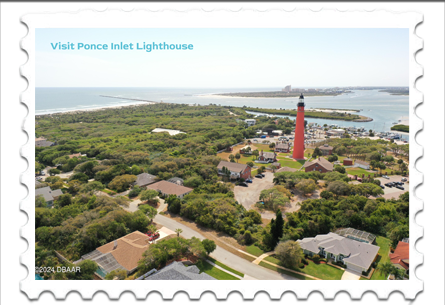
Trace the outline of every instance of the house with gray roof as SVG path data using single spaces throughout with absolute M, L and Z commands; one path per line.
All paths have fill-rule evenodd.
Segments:
M 345 264 L 349 270 L 360 272 L 367 271 L 376 259 L 380 247 L 367 243 L 358 241 L 330 232 L 330 233 L 321 235 L 311 238 L 305 238 L 298 241 L 304 253 L 312 256 L 317 254 L 335 262 L 341 262 Z
M 186 267 L 182 262 L 174 262 L 169 265 L 158 271 L 154 274 L 145 278 L 145 280 L 217 280 L 209 275 L 203 272 L 201 274 L 199 269 L 194 265 Z
M 40 196 L 42 196 L 47 204 L 48 206 L 52 206 L 54 202 L 54 200 L 58 198 L 59 196 L 63 194 L 61 190 L 59 189 L 53 191 L 48 185 L 47 187 L 45 187 L 39 188 L 35 190 L 35 197 Z
M 152 175 L 147 173 L 142 173 L 138 175 L 137 174 L 137 178 L 134 184 L 140 187 L 144 187 L 151 184 L 155 183 L 158 179 L 157 176 Z

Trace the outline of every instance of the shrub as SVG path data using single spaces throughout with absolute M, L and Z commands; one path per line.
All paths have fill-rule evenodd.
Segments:
M 129 192 L 128 196 L 129 194 L 129 198 L 133 198 L 137 196 L 141 193 L 142 189 L 138 186 L 136 186 Z
M 308 263 L 308 262 L 306 258 L 302 258 L 301 261 L 303 264 L 307 265 Z
M 299 263 L 299 269 L 303 269 L 305 266 L 305 264 L 301 263 Z
M 313 262 L 318 264 L 320 261 L 320 256 L 318 255 L 313 255 L 312 258 Z

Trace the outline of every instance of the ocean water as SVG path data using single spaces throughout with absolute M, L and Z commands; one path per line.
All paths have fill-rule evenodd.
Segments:
M 208 95 L 216 93 L 278 91 L 281 88 L 36 88 L 36 115 L 108 107 L 140 104 L 145 102 L 130 100 L 128 99 L 140 99 L 158 102 L 207 105 L 211 103 L 221 105 L 257 107 L 262 108 L 274 108 L 295 109 L 298 98 L 234 98 Z M 348 122 L 336 120 L 312 119 L 306 120 L 322 124 L 337 124 L 341 126 L 350 126 L 361 127 L 378 131 L 389 131 L 391 126 L 399 120 L 407 119 L 409 115 L 409 96 L 400 96 L 374 90 L 358 90 L 343 95 L 333 96 L 305 97 L 306 109 L 317 108 L 352 109 L 360 110 L 359 114 L 373 118 L 373 122 Z M 119 98 L 100 97 L 102 95 L 114 96 Z

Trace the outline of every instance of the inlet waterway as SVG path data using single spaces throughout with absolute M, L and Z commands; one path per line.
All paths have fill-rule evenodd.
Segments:
M 36 88 L 36 115 L 110 107 L 123 106 L 146 103 L 138 100 L 147 100 L 157 102 L 206 105 L 215 104 L 223 106 L 251 107 L 281 109 L 296 109 L 296 103 L 299 97 L 289 98 L 247 98 L 212 95 L 218 93 L 247 92 L 279 91 L 279 88 L 159 88 L 110 88 Z M 325 96 L 305 97 L 306 110 L 321 108 L 346 109 L 360 110 L 357 114 L 373 118 L 372 122 L 352 122 L 311 118 L 306 121 L 322 124 L 336 124 L 342 126 L 352 126 L 379 131 L 389 131 L 390 127 L 402 120 L 408 120 L 409 112 L 409 96 L 394 95 L 376 90 L 357 90 L 350 93 L 334 96 Z

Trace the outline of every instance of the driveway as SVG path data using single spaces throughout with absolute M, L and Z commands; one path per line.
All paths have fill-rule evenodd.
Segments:
M 341 280 L 359 280 L 361 276 L 359 273 L 353 271 L 347 270 L 345 270 L 342 276 Z

